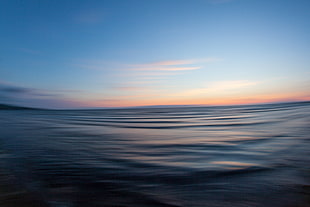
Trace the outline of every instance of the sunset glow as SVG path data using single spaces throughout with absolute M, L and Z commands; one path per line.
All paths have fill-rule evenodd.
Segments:
M 13 0 L 0 2 L 1 49 L 0 70 L 0 102 L 4 103 L 47 108 L 120 107 L 154 105 L 221 105 L 266 103 L 310 100 L 310 69 L 309 14 L 310 3 L 306 0 L 261 1 L 233 0 L 202 0 L 192 1 L 174 0 L 144 1 L 140 0 L 124 1 L 49 1 L 39 2 L 30 0 L 23 2 Z

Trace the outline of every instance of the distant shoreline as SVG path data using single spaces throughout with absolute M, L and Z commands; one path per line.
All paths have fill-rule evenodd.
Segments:
M 291 105 L 298 104 L 310 104 L 310 101 L 297 101 L 293 102 L 286 102 L 266 103 L 262 103 L 242 104 L 222 105 L 160 105 L 140 106 L 120 107 L 99 107 L 71 108 L 41 108 L 31 107 L 19 106 L 8 104 L 1 104 L 0 102 L 0 110 L 57 110 L 87 110 L 108 110 L 129 109 L 145 109 L 172 108 L 177 108 L 198 107 L 228 107 L 249 106 L 268 105 L 287 104 Z
M 0 110 L 36 110 L 36 108 L 27 107 L 19 106 L 4 104 L 0 104 Z

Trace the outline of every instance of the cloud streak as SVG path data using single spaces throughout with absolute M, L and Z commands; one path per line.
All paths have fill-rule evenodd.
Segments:
M 45 90 L 20 86 L 9 83 L 3 82 L 0 81 L 0 103 L 10 104 L 17 105 L 32 107 L 45 108 L 63 108 L 68 107 L 68 108 L 81 106 L 83 105 L 80 101 L 75 101 L 66 96 L 68 93 L 71 94 L 78 91 L 64 90 Z
M 212 4 L 220 4 L 227 3 L 232 1 L 234 0 L 208 0 L 206 1 Z
M 155 99 L 159 96 L 169 97 L 168 91 L 174 90 L 175 82 L 175 76 L 180 76 L 191 73 L 193 71 L 202 70 L 207 67 L 207 64 L 220 61 L 222 60 L 218 58 L 208 57 L 209 58 L 191 59 L 170 59 L 151 62 L 131 64 L 114 62 L 101 60 L 81 60 L 81 62 L 74 65 L 80 68 L 103 71 L 110 76 L 114 78 L 109 84 L 108 88 L 109 92 L 104 94 L 98 94 L 98 96 L 104 96 L 108 103 L 112 103 L 114 100 L 116 104 L 118 98 L 121 102 L 132 101 L 136 99 L 142 100 L 143 99 Z M 97 103 L 105 103 L 99 99 Z M 96 100 L 96 97 L 91 95 L 92 99 Z
M 234 80 L 232 81 L 220 81 L 212 82 L 205 87 L 187 90 L 184 91 L 180 93 L 181 95 L 188 96 L 194 96 L 203 95 L 214 94 L 219 95 L 217 94 L 229 93 L 245 89 L 249 87 L 255 86 L 256 85 L 260 83 L 256 81 L 240 80 Z
M 160 66 L 177 65 L 187 65 L 191 64 L 204 63 L 220 61 L 222 59 L 210 57 L 209 58 L 197 59 L 192 59 L 176 60 L 172 60 L 162 61 L 154 62 L 146 64 L 144 65 L 155 66 Z
M 153 70 L 161 70 L 159 69 L 167 70 L 170 68 L 182 68 L 190 70 L 194 67 L 201 68 L 203 64 L 221 61 L 223 59 L 215 58 L 205 58 L 201 59 L 192 59 L 174 60 L 156 61 L 158 62 L 140 63 L 133 64 L 125 63 L 120 63 L 107 61 L 97 60 L 81 60 L 71 65 L 81 68 L 96 70 L 103 70 L 111 68 L 111 69 L 116 70 L 114 69 L 123 70 L 144 70 L 142 69 L 148 70 L 152 69 Z
M 204 59 L 194 59 L 174 60 L 170 60 L 154 62 L 143 64 L 137 64 L 130 66 L 133 70 L 150 70 L 157 71 L 155 70 L 164 71 L 179 71 L 194 70 L 203 69 L 202 65 L 205 63 L 215 62 L 221 60 L 217 58 L 206 58 Z
M 97 60 L 83 60 L 77 63 L 71 64 L 74 66 L 79 68 L 102 71 L 110 71 L 116 73 L 118 72 L 123 74 L 123 72 L 151 71 L 161 71 L 165 72 L 174 71 L 187 71 L 203 69 L 204 64 L 209 63 L 221 61 L 221 59 L 217 58 L 206 58 L 202 59 L 193 59 L 169 60 L 153 62 L 145 63 L 131 64 L 101 61 Z
M 133 69 L 133 70 L 142 71 L 179 71 L 196 70 L 203 68 L 198 66 L 196 67 L 138 67 Z

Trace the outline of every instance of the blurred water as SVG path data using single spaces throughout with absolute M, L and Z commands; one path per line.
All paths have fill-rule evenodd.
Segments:
M 216 207 L 232 206 L 241 207 L 249 206 L 256 207 L 309 206 L 310 148 L 310 102 L 300 103 L 260 105 L 245 106 L 152 108 L 96 110 L 0 110 L 0 154 L 2 161 L 2 167 L 16 177 L 15 181 L 37 197 L 43 200 L 47 206 L 58 207 L 131 206 L 137 207 L 141 206 Z

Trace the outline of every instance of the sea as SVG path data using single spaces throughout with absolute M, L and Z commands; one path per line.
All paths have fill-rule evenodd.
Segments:
M 22 206 L 67 207 L 306 207 L 310 205 L 310 102 L 230 106 L 195 106 L 107 109 L 71 110 L 0 110 L 0 207 Z

